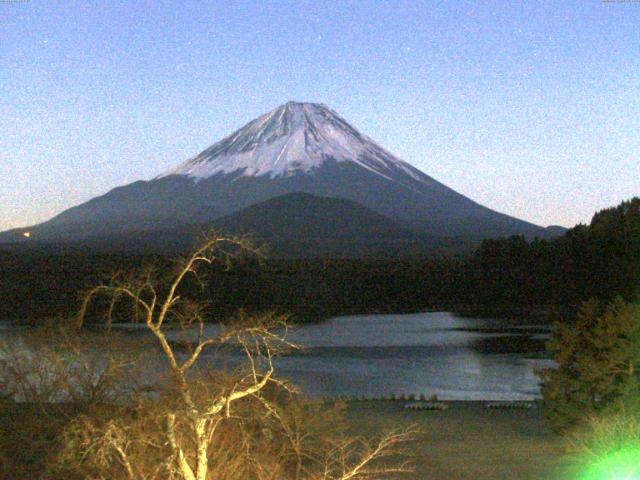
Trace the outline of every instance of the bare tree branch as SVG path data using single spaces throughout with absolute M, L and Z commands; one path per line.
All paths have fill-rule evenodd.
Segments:
M 182 297 L 185 291 L 183 284 L 189 275 L 201 288 L 204 284 L 201 268 L 216 264 L 230 268 L 233 260 L 245 251 L 260 257 L 261 253 L 246 239 L 215 234 L 206 238 L 177 268 L 164 286 L 159 284 L 150 268 L 138 277 L 113 276 L 111 284 L 94 287 L 84 297 L 76 324 L 78 328 L 84 324 L 91 302 L 98 297 L 107 297 L 107 324 L 111 325 L 119 301 L 128 300 L 133 304 L 135 319 L 142 310 L 146 327 L 159 346 L 173 380 L 156 388 L 155 397 L 140 397 L 138 410 L 130 413 L 130 423 L 126 427 L 107 422 L 105 427 L 84 428 L 80 423 L 74 434 L 82 437 L 85 458 L 93 457 L 91 476 L 99 478 L 95 472 L 109 472 L 107 465 L 110 459 L 117 462 L 128 479 L 239 480 L 243 478 L 313 480 L 359 480 L 408 471 L 407 463 L 381 465 L 378 460 L 391 456 L 397 446 L 415 436 L 414 430 L 391 432 L 374 444 L 358 439 L 340 439 L 331 445 L 304 429 L 305 417 L 288 412 L 281 399 L 284 393 L 294 405 L 297 397 L 293 388 L 275 375 L 274 358 L 283 351 L 298 347 L 287 338 L 289 328 L 285 317 L 266 315 L 249 317 L 241 312 L 233 323 L 214 336 L 206 337 L 205 330 L 206 312 L 203 304 Z M 240 350 L 244 356 L 242 368 L 228 375 L 215 361 L 215 357 L 206 356 L 210 369 L 196 367 L 207 350 L 220 351 L 226 346 Z M 167 323 L 178 326 L 188 339 L 187 334 L 195 335 L 195 341 L 187 344 L 187 352 L 177 349 L 168 332 Z M 98 393 L 107 386 L 99 382 L 93 386 Z M 205 381 L 205 372 L 211 375 L 212 381 Z M 85 376 L 94 375 L 88 369 Z

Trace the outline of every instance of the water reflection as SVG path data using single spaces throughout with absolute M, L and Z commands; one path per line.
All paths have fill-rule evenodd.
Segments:
M 430 396 L 434 394 L 443 399 L 474 400 L 528 400 L 539 397 L 538 379 L 533 370 L 549 365 L 547 360 L 526 358 L 523 354 L 540 349 L 545 336 L 540 334 L 540 329 L 524 329 L 502 328 L 493 320 L 462 318 L 450 313 L 437 312 L 406 315 L 379 315 L 340 317 L 325 323 L 300 327 L 293 335 L 293 339 L 307 345 L 306 351 L 277 360 L 280 374 L 291 379 L 311 396 L 329 396 L 348 395 L 374 397 L 407 394 Z M 512 346 L 527 345 L 522 353 L 497 354 L 490 351 L 501 344 Z

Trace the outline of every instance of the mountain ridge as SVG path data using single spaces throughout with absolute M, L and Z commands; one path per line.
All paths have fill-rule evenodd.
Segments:
M 391 220 L 351 200 L 317 196 L 304 192 L 294 192 L 269 199 L 263 202 L 249 206 L 239 211 L 217 219 L 212 223 L 216 227 L 234 234 L 247 234 L 265 239 L 290 238 L 301 238 L 305 236 L 332 239 L 339 238 L 348 239 L 366 236 L 370 237 L 374 235 L 378 238 L 405 238 L 415 234 L 404 229 Z

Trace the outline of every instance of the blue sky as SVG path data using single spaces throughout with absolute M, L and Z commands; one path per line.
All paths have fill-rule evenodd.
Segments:
M 587 222 L 595 211 L 640 194 L 640 2 L 604 2 L 600 0 L 524 1 L 287 1 L 106 1 L 40 0 L 13 2 L 0 1 L 0 230 L 33 224 L 122 184 L 154 176 L 197 153 L 250 120 L 289 100 L 323 102 L 387 149 L 442 182 L 486 206 L 542 225 Z

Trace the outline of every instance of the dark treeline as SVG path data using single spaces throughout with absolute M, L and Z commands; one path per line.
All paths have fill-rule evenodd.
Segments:
M 290 314 L 300 322 L 341 314 L 425 311 L 429 309 L 444 309 L 473 314 L 521 316 L 530 312 L 575 308 L 584 300 L 594 297 L 607 301 L 617 295 L 633 301 L 640 292 L 640 199 L 637 198 L 596 214 L 589 226 L 579 225 L 557 239 L 527 241 L 521 237 L 487 240 L 473 254 L 466 257 L 431 259 L 303 259 L 295 260 L 269 259 L 265 261 L 244 260 L 228 271 L 221 269 L 209 271 L 209 287 L 199 294 L 210 303 L 212 312 L 221 319 L 240 309 L 255 312 L 269 310 Z M 160 272 L 171 266 L 171 260 L 163 257 L 141 256 L 64 254 L 43 251 L 18 254 L 0 252 L 0 318 L 27 321 L 72 314 L 77 310 L 83 290 L 107 280 L 112 272 L 129 270 L 156 263 Z
M 298 321 L 307 321 L 339 314 L 371 312 L 398 312 L 417 311 L 435 308 L 450 308 L 456 304 L 454 290 L 456 261 L 432 260 L 411 261 L 373 260 L 329 260 L 315 259 L 254 261 L 249 259 L 239 262 L 231 269 L 216 268 L 209 271 L 206 290 L 200 292 L 195 282 L 188 283 L 186 288 L 208 303 L 214 316 L 222 319 L 240 309 L 252 312 L 271 311 L 290 314 Z M 0 254 L 0 290 L 2 298 L 0 302 L 0 319 L 12 319 L 29 322 L 49 317 L 73 315 L 79 307 L 83 292 L 101 282 L 106 282 L 114 272 L 142 268 L 154 264 L 159 272 L 171 268 L 172 260 L 161 257 L 65 254 L 59 255 L 33 252 L 26 255 Z
M 629 301 L 635 300 L 640 292 L 640 198 L 635 198 L 616 207 L 603 210 L 595 214 L 589 226 L 579 225 L 567 231 L 565 235 L 552 240 L 536 240 L 527 243 L 521 236 L 494 240 L 485 240 L 470 259 L 464 262 L 458 279 L 466 284 L 461 289 L 469 293 L 468 300 L 476 312 L 484 310 L 490 313 L 495 311 L 524 310 L 547 306 L 575 309 L 583 301 L 590 298 L 598 298 L 606 302 L 618 295 Z
M 311 320 L 339 314 L 411 312 L 433 309 L 448 309 L 457 307 L 458 302 L 454 287 L 456 279 L 456 262 L 441 260 L 400 261 L 386 260 L 300 260 L 272 261 L 259 264 L 252 261 L 226 273 L 211 276 L 210 297 L 212 302 L 228 312 L 238 308 L 246 308 L 259 311 L 268 310 L 291 314 L 300 321 Z
M 5 252 L 0 252 L 0 319 L 18 320 L 22 322 L 36 322 L 44 318 L 53 318 L 61 315 L 67 316 L 77 312 L 83 294 L 89 287 L 108 280 L 113 272 L 139 267 L 145 264 L 151 264 L 161 260 L 160 258 L 107 255 L 99 255 L 65 254 L 47 251 L 32 251 L 18 254 Z

